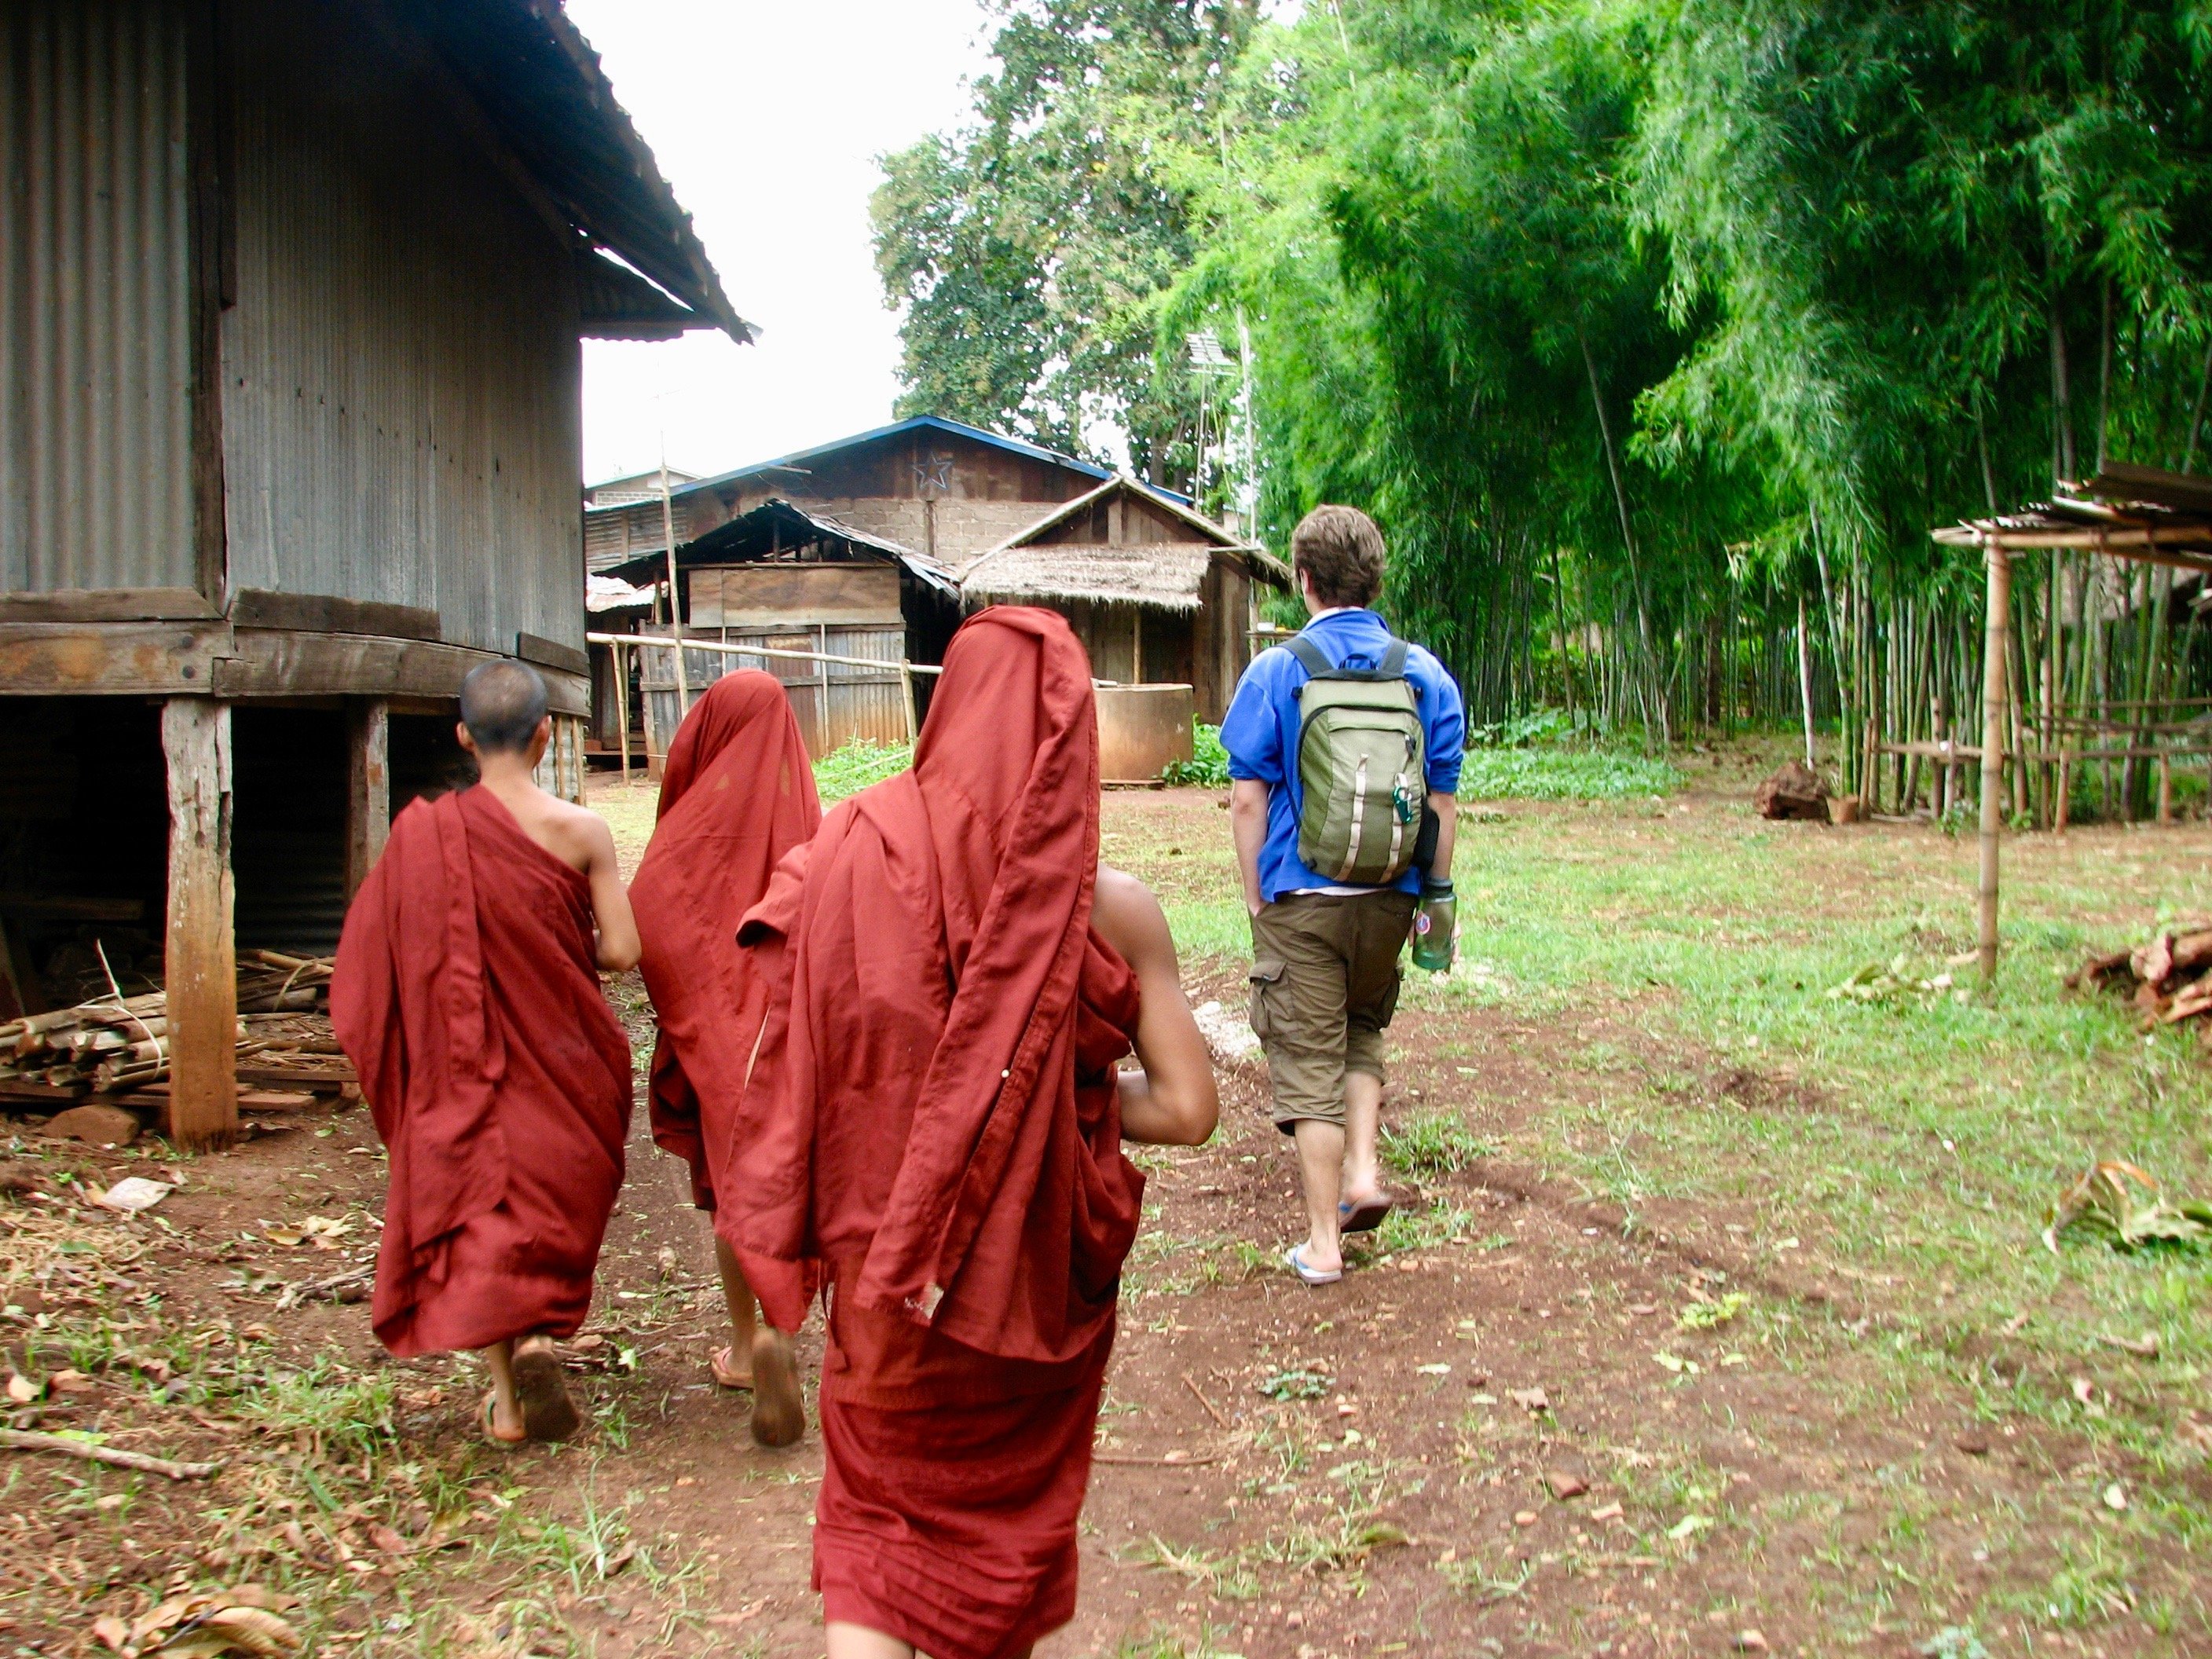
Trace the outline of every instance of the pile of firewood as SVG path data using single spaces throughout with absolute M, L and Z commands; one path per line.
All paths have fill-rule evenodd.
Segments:
M 2066 980 L 2070 989 L 2106 989 L 2128 995 L 2150 1022 L 2171 1024 L 2212 1013 L 2212 923 L 2193 923 L 2162 930 L 2149 944 L 2094 958 Z M 2212 1048 L 2212 1022 L 2198 1025 L 2199 1038 Z
M 0 1024 L 0 1098 L 56 1102 L 143 1089 L 165 1081 L 169 1073 L 169 1038 L 165 992 L 156 991 L 137 996 L 105 999 Z M 274 1048 L 329 1047 L 326 1037 L 309 1029 L 289 1042 L 289 1027 L 325 1005 L 332 962 L 250 950 L 240 953 L 237 965 L 238 1051 L 241 1056 Z

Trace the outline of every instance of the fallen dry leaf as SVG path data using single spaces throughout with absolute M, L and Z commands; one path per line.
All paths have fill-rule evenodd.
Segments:
M 1769 1644 L 1763 1632 L 1754 1627 L 1741 1630 L 1735 1639 L 1735 1646 L 1738 1651 L 1765 1652 L 1769 1650 Z
M 121 1620 L 112 1615 L 102 1615 L 93 1622 L 90 1631 L 94 1638 L 118 1653 L 125 1651 L 130 1636 L 130 1627 Z
M 28 1405 L 40 1398 L 41 1390 L 19 1373 L 11 1373 L 6 1385 L 6 1390 L 9 1399 L 18 1405 Z
M 70 1369 L 52 1373 L 46 1382 L 50 1391 L 56 1394 L 83 1393 L 95 1389 L 98 1385 L 94 1378 L 81 1370 Z
M 1515 1525 L 1524 1528 L 1535 1525 L 1540 1518 L 1536 1511 L 1530 1510 L 1524 1510 L 1516 1513 L 1513 1518 Z
M 1588 1519 L 1595 1522 L 1621 1519 L 1625 1513 L 1623 1506 L 1620 1502 L 1610 1502 L 1590 1511 Z
M 364 1535 L 372 1547 L 385 1553 L 396 1555 L 408 1553 L 411 1547 L 406 1538 L 389 1526 L 383 1523 L 372 1522 L 362 1527 Z
M 1515 1404 L 1532 1413 L 1547 1413 L 1552 1408 L 1547 1392 L 1541 1386 L 1527 1389 L 1508 1390 L 1508 1398 Z

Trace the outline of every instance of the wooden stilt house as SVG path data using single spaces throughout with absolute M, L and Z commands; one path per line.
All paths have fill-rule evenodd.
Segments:
M 527 0 L 0 0 L 0 1016 L 85 994 L 111 967 L 126 988 L 167 983 L 173 1132 L 186 1144 L 219 1143 L 235 1127 L 234 953 L 240 945 L 325 951 L 400 802 L 460 775 L 451 733 L 459 679 L 477 664 L 515 653 L 545 672 L 560 726 L 551 777 L 578 791 L 587 681 L 579 508 L 580 337 L 662 338 L 703 326 L 747 337 L 699 243 L 586 46 L 558 7 Z

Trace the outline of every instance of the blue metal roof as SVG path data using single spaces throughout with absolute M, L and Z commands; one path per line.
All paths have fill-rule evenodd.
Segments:
M 1102 482 L 1114 476 L 1109 469 L 1013 437 L 936 416 L 919 416 L 720 474 L 700 478 L 671 489 L 672 495 L 689 493 L 776 469 L 799 469 L 808 461 L 862 444 L 915 431 L 933 430 L 969 438 L 1024 457 L 1066 468 Z M 1147 484 L 1144 486 L 1164 498 L 1187 506 L 1190 498 L 1178 492 Z

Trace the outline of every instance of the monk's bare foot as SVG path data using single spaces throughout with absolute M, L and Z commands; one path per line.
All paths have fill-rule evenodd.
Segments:
M 516 1343 L 512 1368 L 516 1395 L 520 1406 L 524 1429 L 531 1438 L 548 1442 L 566 1441 L 580 1427 L 580 1417 L 567 1390 L 559 1362 L 550 1338 L 536 1337 Z
M 501 1410 L 498 1389 L 488 1390 L 483 1404 L 482 1422 L 486 1439 L 500 1448 L 509 1448 L 525 1442 L 529 1437 L 518 1410 Z
M 726 1345 L 714 1350 L 710 1355 L 710 1371 L 715 1383 L 722 1389 L 738 1390 L 751 1390 L 755 1382 L 750 1367 L 740 1369 L 736 1363 L 734 1345 Z
M 766 1326 L 756 1334 L 753 1354 L 754 1397 L 751 1431 L 756 1442 L 766 1447 L 782 1447 L 796 1443 L 804 1433 L 805 1419 L 798 1363 L 791 1337 Z

